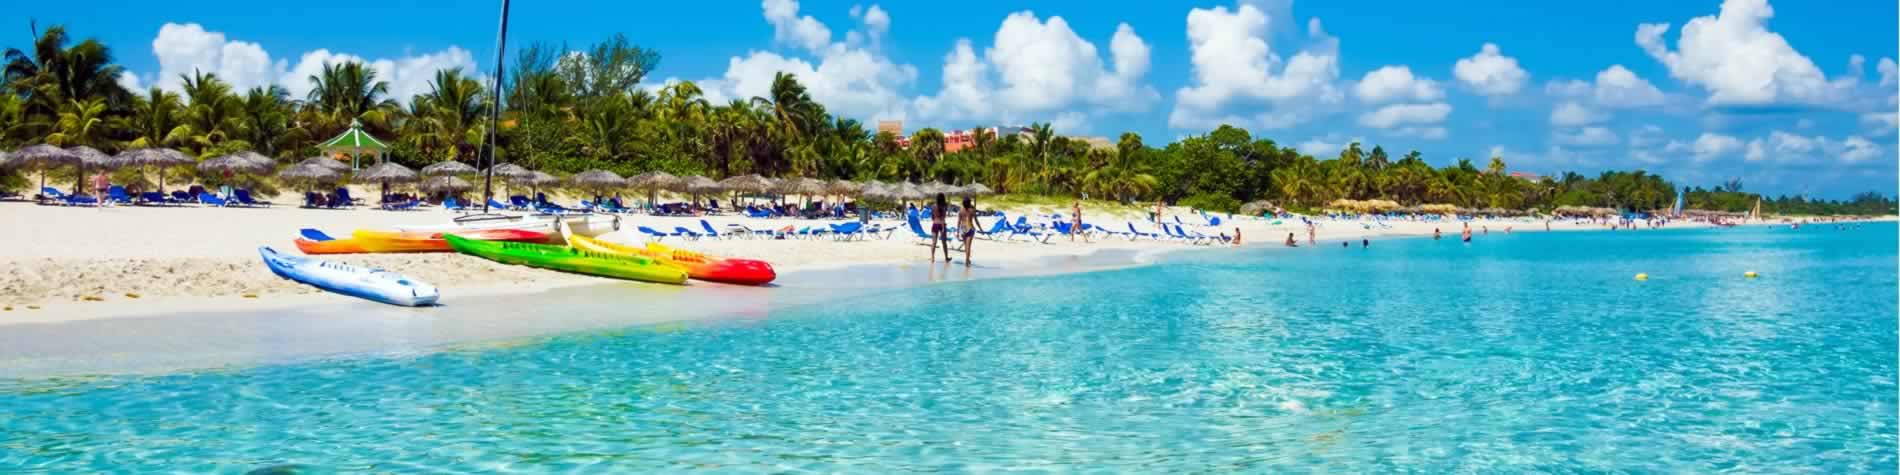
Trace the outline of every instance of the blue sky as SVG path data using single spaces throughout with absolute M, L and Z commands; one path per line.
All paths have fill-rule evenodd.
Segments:
M 1324 158 L 1354 139 L 1399 153 L 1416 148 L 1435 164 L 1499 154 L 1516 170 L 1544 173 L 1644 168 L 1696 186 L 1740 177 L 1751 191 L 1839 197 L 1870 189 L 1893 195 L 1896 181 L 1896 4 L 1889 1 L 1603 1 L 1572 4 L 1481 0 L 1453 2 L 1247 0 L 1239 2 L 987 2 L 725 1 L 704 2 L 516 2 L 511 20 L 511 47 L 535 40 L 582 46 L 619 32 L 665 56 L 651 81 L 694 80 L 718 100 L 755 95 L 777 70 L 795 71 L 834 112 L 864 120 L 904 118 L 907 129 L 1050 121 L 1069 134 L 1111 136 L 1130 129 L 1157 145 L 1228 122 Z M 49 1 L 14 6 L 12 19 L 65 24 L 74 35 L 104 39 L 133 74 L 128 85 L 176 87 L 175 73 L 204 68 L 246 86 L 277 82 L 299 92 L 308 70 L 329 59 L 369 60 L 404 97 L 426 90 L 427 75 L 438 67 L 493 68 L 496 3 L 395 1 L 257 2 L 206 0 L 163 4 L 103 1 L 80 12 Z M 0 44 L 23 47 L 30 36 L 18 23 Z

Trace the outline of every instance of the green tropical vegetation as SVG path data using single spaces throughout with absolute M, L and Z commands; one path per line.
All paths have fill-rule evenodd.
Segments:
M 391 96 L 388 82 L 357 61 L 329 64 L 308 79 L 313 89 L 300 98 L 275 85 L 240 91 L 212 73 L 183 74 L 181 91 L 128 91 L 116 80 L 123 72 L 107 46 L 93 39 L 75 41 L 62 26 L 45 30 L 27 49 L 6 49 L 0 96 L 0 150 L 40 143 L 91 146 L 111 153 L 130 148 L 170 147 L 201 159 L 251 149 L 289 163 L 318 153 L 317 144 L 359 121 L 372 135 L 390 138 L 390 159 L 415 167 L 449 159 L 479 165 L 488 146 L 491 109 L 502 108 L 494 152 L 499 160 L 560 174 L 599 168 L 627 175 L 653 171 L 722 177 L 746 174 L 891 181 L 982 183 L 1001 193 L 1088 198 L 1124 203 L 1161 201 L 1230 212 L 1249 202 L 1268 201 L 1293 209 L 1315 209 L 1336 199 L 1385 199 L 1407 205 L 1448 204 L 1471 208 L 1546 209 L 1570 205 L 1653 211 L 1670 206 L 1680 185 L 1641 170 L 1524 178 L 1509 175 L 1504 156 L 1432 166 L 1418 151 L 1394 152 L 1353 142 L 1333 157 L 1316 157 L 1229 125 L 1156 147 L 1134 133 L 1123 133 L 1109 146 L 1094 146 L 1039 122 L 1021 130 L 977 131 L 968 146 L 952 152 L 941 129 L 923 128 L 905 137 L 874 131 L 858 120 L 834 116 L 792 74 L 778 73 L 766 95 L 715 104 L 690 80 L 651 89 L 638 87 L 660 63 L 661 55 L 618 35 L 580 50 L 540 43 L 521 48 L 502 84 L 501 105 L 475 72 L 451 69 L 436 72 L 426 91 L 403 104 Z M 1818 214 L 1896 212 L 1895 200 L 1870 191 L 1847 201 L 1807 200 L 1797 196 L 1764 199 L 1764 210 Z M 1688 207 L 1741 212 L 1758 199 L 1733 182 L 1711 190 L 1688 188 Z M 3 182 L 24 183 L 15 171 Z

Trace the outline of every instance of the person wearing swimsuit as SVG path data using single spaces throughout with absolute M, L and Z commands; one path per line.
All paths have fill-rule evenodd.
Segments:
M 936 196 L 935 205 L 930 212 L 932 221 L 930 230 L 931 236 L 931 254 L 930 261 L 934 263 L 938 245 L 942 245 L 945 262 L 950 262 L 951 258 L 946 230 L 945 222 L 948 211 L 947 201 L 944 195 L 940 193 Z
M 971 267 L 972 247 L 977 228 L 975 208 L 971 197 L 965 197 L 962 204 L 962 208 L 959 214 L 958 223 L 959 232 L 965 251 L 965 267 Z
M 1079 205 L 1079 200 L 1072 203 L 1072 217 L 1070 238 L 1073 243 L 1077 235 L 1081 234 L 1082 230 L 1082 211 Z

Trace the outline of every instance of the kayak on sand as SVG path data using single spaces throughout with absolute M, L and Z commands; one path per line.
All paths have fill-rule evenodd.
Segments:
M 444 238 L 444 233 L 374 231 L 375 230 L 356 230 L 350 239 L 367 252 L 376 253 L 423 252 L 449 252 L 454 251 Z M 513 229 L 487 229 L 469 231 L 457 234 L 466 239 L 488 241 L 534 242 L 541 243 L 548 242 L 556 236 L 550 232 Z
M 721 258 L 709 256 L 691 251 L 674 249 L 651 242 L 645 248 L 630 246 L 572 234 L 565 234 L 568 244 L 578 249 L 607 254 L 652 258 L 685 269 L 691 278 L 705 281 L 744 285 L 763 285 L 775 279 L 775 270 L 767 263 L 757 260 Z
M 563 246 L 520 242 L 471 240 L 455 234 L 448 234 L 443 237 L 454 250 L 498 262 L 588 275 L 667 284 L 683 284 L 689 276 L 684 269 L 645 257 L 599 253 Z
M 331 292 L 399 306 L 422 306 L 435 304 L 439 298 L 439 293 L 435 286 L 402 275 L 380 269 L 359 267 L 330 261 L 281 254 L 269 247 L 260 247 L 259 252 L 267 267 L 278 276 L 309 285 Z

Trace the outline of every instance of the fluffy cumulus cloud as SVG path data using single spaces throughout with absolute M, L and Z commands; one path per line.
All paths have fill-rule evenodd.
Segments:
M 1582 127 L 1574 130 L 1561 130 L 1554 132 L 1552 140 L 1556 143 L 1565 145 L 1588 146 L 1612 145 L 1619 142 L 1619 137 L 1608 128 L 1599 126 Z
M 1304 154 L 1324 159 L 1336 156 L 1350 143 L 1368 143 L 1364 137 L 1354 137 L 1348 138 L 1337 133 L 1319 137 L 1313 137 L 1296 145 L 1296 149 Z
M 1553 80 L 1545 86 L 1546 93 L 1554 96 L 1581 100 L 1586 99 L 1596 106 L 1608 108 L 1635 108 L 1659 106 L 1664 104 L 1668 98 L 1663 92 L 1651 83 L 1619 64 L 1610 66 L 1596 75 L 1594 82 L 1578 80 Z
M 223 33 L 205 30 L 201 25 L 168 23 L 161 27 L 153 43 L 153 51 L 159 63 L 159 71 L 149 79 L 121 76 L 120 83 L 135 87 L 147 82 L 167 90 L 182 91 L 183 76 L 201 72 L 215 75 L 240 91 L 254 87 L 281 85 L 295 97 L 303 97 L 313 86 L 308 78 L 320 72 L 323 65 L 351 61 L 363 63 L 374 71 L 378 79 L 389 83 L 390 98 L 405 102 L 414 96 L 428 91 L 434 73 L 439 69 L 461 68 L 469 75 L 478 74 L 473 56 L 467 51 L 453 46 L 441 51 L 406 57 L 373 59 L 321 49 L 302 54 L 294 66 L 282 59 L 275 60 L 257 43 L 228 39 Z
M 1667 23 L 1640 24 L 1635 33 L 1635 43 L 1668 69 L 1672 77 L 1710 91 L 1709 102 L 1713 104 L 1828 103 L 1843 100 L 1848 89 L 1853 88 L 1853 77 L 1830 81 L 1812 60 L 1798 52 L 1779 34 L 1768 29 L 1766 23 L 1775 13 L 1766 0 L 1725 0 L 1717 15 L 1696 17 L 1683 25 L 1674 50 L 1665 37 L 1672 26 Z
M 991 45 L 979 55 L 970 39 L 960 39 L 944 59 L 942 89 L 937 95 L 917 98 L 914 105 L 919 116 L 928 119 L 1022 121 L 1051 121 L 1066 114 L 1067 122 L 1083 126 L 1082 114 L 1094 114 L 1145 110 L 1159 99 L 1159 93 L 1142 81 L 1150 66 L 1151 46 L 1127 24 L 1120 24 L 1108 44 L 1106 62 L 1095 44 L 1078 36 L 1063 17 L 1039 18 L 1034 12 L 1024 11 L 1008 15 L 996 31 Z
M 1414 125 L 1435 124 L 1443 121 L 1453 109 L 1450 105 L 1443 103 L 1433 103 L 1429 104 L 1398 104 L 1386 106 L 1360 116 L 1358 122 L 1362 126 L 1384 129 L 1405 125 Z
M 1515 58 L 1503 55 L 1498 45 L 1491 43 L 1484 43 L 1477 54 L 1457 61 L 1454 65 L 1454 77 L 1477 93 L 1488 96 L 1505 96 L 1517 94 L 1529 79 L 1529 74 L 1519 66 Z
M 1563 127 L 1572 127 L 1593 124 L 1608 120 L 1608 115 L 1575 101 L 1566 101 L 1555 107 L 1550 116 L 1550 121 L 1554 126 Z
M 1326 34 L 1318 18 L 1311 19 L 1307 24 L 1305 47 L 1290 58 L 1283 58 L 1272 49 L 1269 40 L 1269 22 L 1290 22 L 1290 18 L 1269 18 L 1263 10 L 1251 4 L 1242 4 L 1234 8 L 1192 9 L 1187 16 L 1187 30 L 1192 68 L 1190 84 L 1177 91 L 1175 109 L 1170 113 L 1169 124 L 1175 128 L 1204 128 L 1226 123 L 1244 127 L 1271 128 L 1291 126 L 1309 119 L 1303 111 L 1342 100 L 1344 95 L 1336 84 L 1339 77 L 1338 39 Z M 1252 113 L 1234 112 L 1245 108 Z M 1256 112 L 1267 106 L 1268 112 Z
M 1672 141 L 1665 146 L 1665 151 L 1675 153 L 1687 152 L 1692 154 L 1693 159 L 1698 162 L 1702 162 L 1730 155 L 1745 148 L 1743 142 L 1733 136 L 1709 132 L 1705 132 L 1692 142 L 1686 143 L 1679 141 Z
M 801 15 L 796 0 L 765 0 L 762 5 L 764 17 L 774 28 L 775 40 L 815 55 L 810 59 L 767 51 L 752 51 L 746 55 L 729 58 L 727 68 L 723 76 L 694 81 L 711 101 L 766 96 L 776 74 L 782 72 L 794 75 L 815 100 L 825 105 L 829 111 L 840 116 L 864 119 L 901 119 L 907 115 L 908 101 L 903 92 L 917 77 L 915 66 L 898 63 L 871 48 L 850 41 L 831 42 L 831 28 L 809 16 Z M 854 14 L 864 24 L 873 39 L 889 31 L 892 19 L 880 7 L 873 5 Z M 852 31 L 845 36 L 863 36 L 868 33 Z
M 1850 163 L 1867 161 L 1883 154 L 1883 147 L 1861 136 L 1850 136 L 1844 139 L 1836 140 L 1823 136 L 1805 136 L 1777 130 L 1770 133 L 1767 137 L 1754 139 L 1748 142 L 1744 156 L 1747 161 L 1810 162 L 1834 159 Z
M 811 16 L 799 16 L 800 7 L 797 0 L 763 0 L 762 5 L 765 18 L 774 28 L 774 37 L 776 41 L 813 52 L 821 52 L 830 45 L 832 33 L 828 27 Z M 885 17 L 885 26 L 888 27 L 888 17 Z
M 210 31 L 195 23 L 180 24 L 168 23 L 162 25 L 151 46 L 158 60 L 159 70 L 153 82 L 163 89 L 178 91 L 182 89 L 183 78 L 200 72 L 215 75 L 240 91 L 259 86 L 274 84 L 283 79 L 286 66 L 283 61 L 273 61 L 258 43 L 229 40 L 223 33 Z
M 1445 96 L 1435 81 L 1421 77 L 1415 77 L 1407 66 L 1385 66 L 1366 74 L 1356 85 L 1353 90 L 1357 98 L 1368 103 L 1377 103 L 1408 100 L 1425 101 L 1435 101 Z

